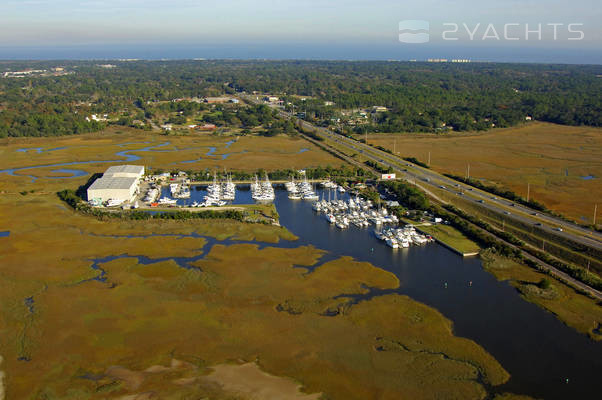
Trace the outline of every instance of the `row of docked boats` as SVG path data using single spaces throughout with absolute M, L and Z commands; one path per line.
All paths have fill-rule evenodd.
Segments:
M 342 193 L 346 192 L 346 189 L 342 186 L 341 186 L 336 183 L 329 180 L 327 180 L 320 183 L 320 185 L 324 188 L 337 190 L 338 192 Z
M 412 225 L 407 225 L 404 227 L 398 227 L 399 219 L 394 215 L 389 213 L 387 208 L 375 207 L 372 201 L 357 197 L 350 197 L 347 201 L 338 199 L 336 188 L 331 199 L 331 192 L 328 193 L 328 199 L 322 199 L 316 202 L 312 206 L 313 210 L 319 213 L 323 213 L 326 220 L 340 229 L 345 229 L 352 225 L 362 228 L 367 227 L 371 225 L 375 226 L 374 234 L 378 239 L 383 241 L 390 247 L 395 249 L 400 248 L 407 248 L 413 245 L 423 245 L 432 241 L 432 237 L 428 235 L 423 235 L 416 231 Z
M 288 193 L 288 198 L 292 200 L 302 200 L 315 201 L 319 199 L 319 196 L 315 192 L 310 182 L 308 182 L 306 176 L 302 181 L 296 182 L 293 177 L 289 182 L 285 183 L 285 186 Z
M 177 198 L 185 199 L 190 198 L 191 194 L 190 193 L 190 187 L 187 185 L 175 183 L 171 183 L 173 184 L 170 184 L 170 189 L 171 197 L 174 198 L 179 199 Z
M 266 172 L 265 179 L 260 181 L 256 175 L 255 180 L 250 186 L 252 195 L 252 199 L 258 202 L 272 202 L 275 198 L 275 194 L 274 189 Z
M 374 232 L 375 236 L 380 240 L 384 241 L 388 246 L 394 249 L 400 248 L 407 248 L 411 245 L 423 245 L 434 240 L 430 235 L 423 235 L 417 232 L 412 225 L 407 225 L 402 228 L 394 228 L 376 229 Z
M 220 196 L 221 200 L 227 201 L 231 201 L 235 200 L 236 190 L 236 185 L 233 183 L 232 178 L 229 174 L 226 180 L 226 181 L 221 184 L 221 192 Z
M 223 196 L 234 199 L 235 195 L 235 187 L 234 189 L 234 193 L 226 193 L 222 191 L 222 184 L 217 181 L 217 178 L 214 174 L 214 179 L 212 184 L 208 185 L 207 190 L 207 194 L 203 198 L 203 202 L 196 202 L 196 201 L 191 204 L 191 207 L 199 207 L 222 206 L 227 204 L 227 202 Z
M 358 227 L 367 227 L 371 224 L 378 226 L 385 224 L 397 224 L 399 221 L 395 215 L 389 215 L 387 208 L 375 208 L 371 201 L 362 199 L 358 197 L 350 197 L 347 201 L 336 199 L 336 189 L 332 200 L 330 192 L 328 200 L 322 199 L 316 202 L 312 206 L 313 210 L 320 213 L 323 213 L 328 222 L 336 226 L 341 229 L 346 229 L 352 224 Z

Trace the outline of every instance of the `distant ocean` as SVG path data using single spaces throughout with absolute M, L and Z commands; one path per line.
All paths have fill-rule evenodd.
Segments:
M 602 49 L 549 48 L 516 47 L 478 47 L 444 46 L 432 43 L 417 45 L 411 45 L 398 43 L 380 44 L 314 44 L 292 43 L 267 44 L 263 43 L 251 44 L 179 44 L 167 43 L 161 44 L 94 45 L 29 47 L 0 47 L 0 60 L 93 59 L 191 59 L 197 58 L 218 59 L 291 59 L 340 60 L 425 60 L 429 58 L 466 59 L 477 61 L 529 63 L 602 64 Z

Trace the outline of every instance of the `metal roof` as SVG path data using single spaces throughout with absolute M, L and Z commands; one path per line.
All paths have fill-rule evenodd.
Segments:
M 125 189 L 129 190 L 136 183 L 138 179 L 131 177 L 104 177 L 104 176 L 96 180 L 88 189 L 89 190 L 115 189 Z
M 121 173 L 127 173 L 138 174 L 142 175 L 144 171 L 144 167 L 142 166 L 130 165 L 121 165 L 117 166 L 112 166 L 110 167 L 106 170 L 104 175 L 111 175 Z

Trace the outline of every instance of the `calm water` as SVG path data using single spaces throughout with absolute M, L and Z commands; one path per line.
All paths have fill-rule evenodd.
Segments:
M 207 186 L 201 185 L 195 185 L 190 187 L 191 196 L 187 199 L 177 199 L 177 205 L 184 206 L 188 206 L 195 202 L 202 203 L 207 193 Z M 236 196 L 234 201 L 227 202 L 230 204 L 254 204 L 254 201 L 251 196 L 250 185 L 237 185 Z M 170 191 L 169 185 L 162 187 L 161 197 L 165 197 L 172 198 Z
M 330 252 L 328 257 L 351 256 L 360 261 L 366 261 L 396 274 L 402 284 L 398 293 L 407 295 L 437 309 L 453 322 L 455 335 L 473 339 L 493 355 L 512 376 L 510 382 L 497 390 L 548 398 L 592 398 L 602 392 L 602 382 L 599 377 L 602 366 L 602 343 L 596 343 L 563 324 L 551 314 L 536 306 L 521 299 L 516 290 L 506 283 L 497 281 L 492 275 L 483 270 L 477 258 L 464 259 L 436 244 L 394 251 L 374 237 L 371 228 L 361 229 L 352 226 L 343 232 L 327 223 L 323 216 L 315 213 L 308 202 L 288 200 L 286 191 L 277 190 L 275 203 L 281 218 L 281 224 L 299 237 L 297 242 L 282 242 L 278 247 L 296 247 L 300 245 L 311 245 Z M 141 158 L 133 152 L 164 152 L 168 142 L 139 149 L 120 151 L 114 155 L 125 158 L 121 162 L 132 162 Z M 116 160 L 65 163 L 9 169 L 0 172 L 12 175 L 28 169 L 112 162 Z M 191 199 L 179 199 L 178 204 L 189 204 L 196 200 L 200 202 L 206 193 L 203 187 L 191 188 Z M 250 191 L 240 186 L 234 204 L 247 204 L 252 202 Z M 77 177 L 87 173 L 79 170 L 65 170 Z M 0 232 L 0 237 L 7 237 L 10 232 Z
M 282 225 L 301 238 L 294 245 L 310 245 L 326 250 L 337 256 L 347 255 L 361 261 L 366 261 L 394 273 L 402 283 L 399 292 L 436 308 L 454 323 L 455 335 L 473 339 L 493 355 L 512 376 L 510 381 L 498 390 L 531 395 L 537 397 L 565 399 L 570 398 L 590 398 L 602 392 L 602 382 L 599 378 L 602 370 L 602 343 L 596 343 L 563 324 L 550 313 L 522 299 L 514 288 L 504 282 L 499 282 L 482 268 L 478 258 L 463 258 L 436 244 L 394 251 L 373 236 L 371 228 L 360 229 L 353 226 L 343 231 L 327 223 L 322 215 L 315 213 L 308 202 L 289 200 L 285 191 L 276 190 L 276 203 Z

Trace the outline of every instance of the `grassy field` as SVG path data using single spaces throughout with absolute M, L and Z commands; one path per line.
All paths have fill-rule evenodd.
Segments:
M 62 168 L 83 170 L 90 173 L 103 171 L 110 165 L 123 164 L 126 157 L 117 155 L 118 152 L 128 151 L 141 159 L 130 163 L 145 165 L 149 167 L 167 170 L 179 169 L 183 170 L 220 169 L 255 170 L 261 168 L 268 170 L 291 168 L 297 169 L 330 165 L 339 167 L 343 162 L 299 137 L 279 136 L 270 138 L 258 136 L 219 136 L 203 133 L 178 136 L 166 136 L 150 132 L 145 132 L 124 128 L 120 130 L 113 128 L 101 133 L 53 138 L 27 138 L 5 139 L 0 142 L 1 169 L 49 165 L 70 162 L 85 162 L 89 161 L 93 163 L 68 166 L 60 166 L 21 170 L 16 174 L 40 177 L 52 177 L 65 176 L 65 172 L 52 172 Z M 19 151 L 19 149 L 43 148 L 39 154 L 36 150 Z M 106 160 L 116 160 L 112 163 L 99 163 Z M 149 147 L 155 147 L 149 151 L 138 151 Z M 28 180 L 21 180 L 26 186 Z
M 71 179 L 32 178 L 0 174 L 0 231 L 11 232 L 0 239 L 0 352 L 3 388 L 10 399 L 64 399 L 149 398 L 150 394 L 163 399 L 200 398 L 224 399 L 253 398 L 294 399 L 360 399 L 437 398 L 442 393 L 455 398 L 485 398 L 488 386 L 502 385 L 509 377 L 501 365 L 475 342 L 454 336 L 451 322 L 434 309 L 401 295 L 378 296 L 355 303 L 347 296 L 367 293 L 369 289 L 395 289 L 401 284 L 392 273 L 346 257 L 319 264 L 324 251 L 308 246 L 276 246 L 283 241 L 293 241 L 297 238 L 284 228 L 224 220 L 147 221 L 117 220 L 102 221 L 73 211 L 55 195 L 59 189 L 75 189 L 89 178 L 85 176 Z M 124 143 L 146 141 L 162 144 L 164 137 L 138 132 L 112 133 L 64 138 L 4 142 L 0 168 L 105 159 L 120 151 L 149 145 Z M 337 162 L 304 141 L 284 137 L 270 138 L 244 137 L 229 146 L 253 157 L 252 168 L 298 167 Z M 164 168 L 179 159 L 175 147 L 201 153 L 211 144 L 222 151 L 228 138 L 179 137 L 155 152 L 140 153 L 142 163 Z M 68 146 L 60 151 L 19 153 L 17 148 L 34 147 L 53 148 Z M 75 167 L 92 173 L 104 170 L 108 164 L 82 164 Z M 230 168 L 247 163 L 232 156 L 222 161 Z M 23 171 L 42 176 L 51 169 Z M 247 241 L 264 242 L 261 247 Z M 298 148 L 312 149 L 298 154 Z M 233 245 L 228 239 L 243 241 Z
M 535 122 L 514 128 L 502 129 L 481 133 L 429 135 L 414 134 L 370 135 L 369 143 L 395 150 L 402 157 L 414 157 L 426 163 L 431 152 L 431 167 L 437 171 L 465 176 L 469 163 L 471 177 L 499 184 L 525 197 L 529 182 L 531 198 L 543 203 L 551 209 L 584 223 L 592 223 L 594 204 L 602 198 L 602 129 L 587 127 L 574 127 Z
M 0 278 L 0 352 L 4 358 L 3 368 L 8 398 L 48 398 L 97 399 L 153 392 L 162 398 L 201 397 L 232 398 L 227 385 L 215 385 L 215 379 L 227 379 L 219 366 L 237 359 L 236 365 L 254 362 L 266 373 L 300 382 L 292 386 L 279 381 L 272 383 L 293 396 L 290 388 L 301 384 L 305 394 L 325 393 L 331 399 L 369 398 L 398 399 L 402 392 L 416 398 L 434 398 L 443 391 L 452 397 L 481 398 L 487 393 L 476 377 L 482 374 L 487 384 L 499 385 L 509 377 L 502 367 L 475 342 L 453 336 L 451 323 L 438 312 L 404 296 L 393 295 L 378 297 L 355 304 L 340 294 L 365 293 L 369 288 L 396 288 L 400 284 L 393 274 L 346 257 L 325 263 L 308 274 L 306 268 L 317 263 L 323 252 L 311 247 L 284 248 L 215 244 L 204 257 L 190 262 L 188 270 L 177 263 L 178 258 L 199 255 L 209 239 L 185 236 L 193 232 L 221 239 L 258 240 L 272 242 L 295 238 L 282 228 L 224 221 L 100 221 L 77 214 L 67 208 L 52 194 L 6 194 L 0 198 L 0 225 L 11 230 L 0 251 L 3 272 Z M 94 259 L 100 259 L 96 265 L 105 271 L 106 282 L 87 281 L 101 272 L 91 268 Z M 213 376 L 214 366 L 220 374 Z
M 534 303 L 551 312 L 568 325 L 596 340 L 602 340 L 602 336 L 598 330 L 602 315 L 602 308 L 595 300 L 576 292 L 571 288 L 554 280 L 548 276 L 516 262 L 510 259 L 497 256 L 489 252 L 485 252 L 481 256 L 485 268 L 500 280 L 507 280 L 520 291 L 522 296 L 527 300 Z M 544 278 L 553 282 L 548 290 L 541 290 L 537 284 Z
M 480 248 L 478 245 L 469 239 L 463 234 L 453 227 L 447 225 L 437 224 L 438 225 L 422 226 L 418 226 L 419 229 L 424 232 L 431 235 L 444 243 L 462 253 L 467 254 L 475 253 L 479 252 Z

